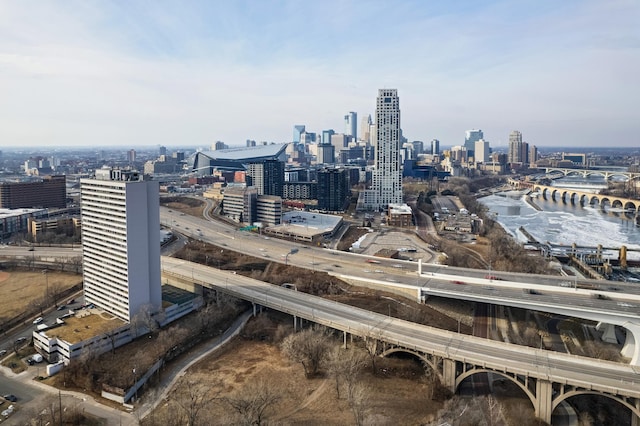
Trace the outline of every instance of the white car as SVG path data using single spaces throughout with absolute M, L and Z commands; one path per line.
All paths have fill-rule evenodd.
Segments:
M 33 322 L 33 324 L 41 324 L 39 323 L 43 322 L 43 317 L 40 317 L 36 318 Z

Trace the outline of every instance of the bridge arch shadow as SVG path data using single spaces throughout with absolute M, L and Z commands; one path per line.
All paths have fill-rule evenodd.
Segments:
M 420 353 L 409 349 L 398 347 L 394 347 L 383 350 L 378 356 L 386 358 L 394 354 L 408 354 L 412 356 L 421 362 L 424 366 L 428 366 L 438 377 L 441 382 L 444 380 L 442 372 L 443 368 L 442 363 L 442 359 L 438 357 L 427 354 Z
M 587 389 L 575 388 L 568 391 L 558 393 L 553 397 L 551 411 L 553 412 L 562 402 L 574 397 L 582 395 L 594 395 L 602 398 L 606 398 L 615 401 L 629 410 L 632 416 L 640 417 L 640 407 L 636 407 L 633 401 L 621 396 L 613 395 Z
M 483 373 L 487 374 L 490 373 L 501 377 L 508 380 L 518 386 L 525 394 L 529 399 L 534 409 L 536 405 L 536 397 L 533 391 L 527 387 L 533 385 L 535 390 L 535 381 L 528 382 L 525 378 L 522 378 L 513 374 L 505 373 L 490 369 L 482 368 L 474 368 L 463 373 L 456 377 L 455 384 L 455 391 L 457 392 L 459 387 L 464 380 L 474 375 Z

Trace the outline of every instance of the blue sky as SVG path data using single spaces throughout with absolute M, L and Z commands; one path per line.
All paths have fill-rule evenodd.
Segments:
M 234 147 L 249 139 L 282 142 L 291 140 L 293 124 L 306 124 L 308 131 L 344 130 L 343 115 L 349 111 L 373 115 L 378 88 L 398 88 L 404 135 L 411 140 L 439 139 L 444 146 L 463 143 L 465 129 L 481 128 L 493 147 L 506 146 L 510 130 L 521 130 L 524 140 L 537 146 L 640 146 L 640 2 L 636 0 L 408 1 L 268 1 L 90 1 L 0 0 L 0 146 L 96 146 L 185 145 L 207 147 L 218 139 Z

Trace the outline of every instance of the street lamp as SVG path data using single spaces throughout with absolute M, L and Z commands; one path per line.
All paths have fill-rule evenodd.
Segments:
M 288 256 L 291 254 L 295 254 L 300 250 L 297 248 L 292 248 L 285 256 L 285 267 L 288 263 Z

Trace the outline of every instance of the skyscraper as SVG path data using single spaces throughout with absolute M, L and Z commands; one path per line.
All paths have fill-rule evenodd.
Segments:
M 365 143 L 369 143 L 370 141 L 370 134 L 372 122 L 371 116 L 369 113 L 368 115 L 362 118 L 361 125 L 360 134 L 361 140 L 365 142 Z
M 396 89 L 379 89 L 375 117 L 376 128 L 375 139 L 375 167 L 372 177 L 372 189 L 375 193 L 376 203 L 376 208 L 383 208 L 389 204 L 403 203 L 402 182 L 402 173 L 400 159 L 400 141 L 401 137 L 399 99 Z
M 465 131 L 465 141 L 464 146 L 466 149 L 468 154 L 470 155 L 473 153 L 475 146 L 475 142 L 484 138 L 482 130 L 478 129 L 473 129 Z
M 293 131 L 293 142 L 297 143 L 300 142 L 300 137 L 303 132 L 305 132 L 305 125 L 295 125 Z
M 345 124 L 345 134 L 355 141 L 357 138 L 357 112 L 350 112 L 344 116 Z
M 520 131 L 515 130 L 510 133 L 509 137 L 508 156 L 508 163 L 518 163 L 523 161 L 522 156 L 522 135 Z
M 431 154 L 434 155 L 438 155 L 440 154 L 440 150 L 439 141 L 438 139 L 433 139 L 431 142 Z
M 81 179 L 81 203 L 84 293 L 86 303 L 92 303 L 128 322 L 143 306 L 148 305 L 153 309 L 161 309 L 160 235 L 159 204 L 159 185 L 157 181 L 143 181 L 138 172 L 107 169 L 98 169 L 94 179 Z
M 474 159 L 476 163 L 488 163 L 490 160 L 490 151 L 489 142 L 482 139 L 475 142 L 474 153 Z

